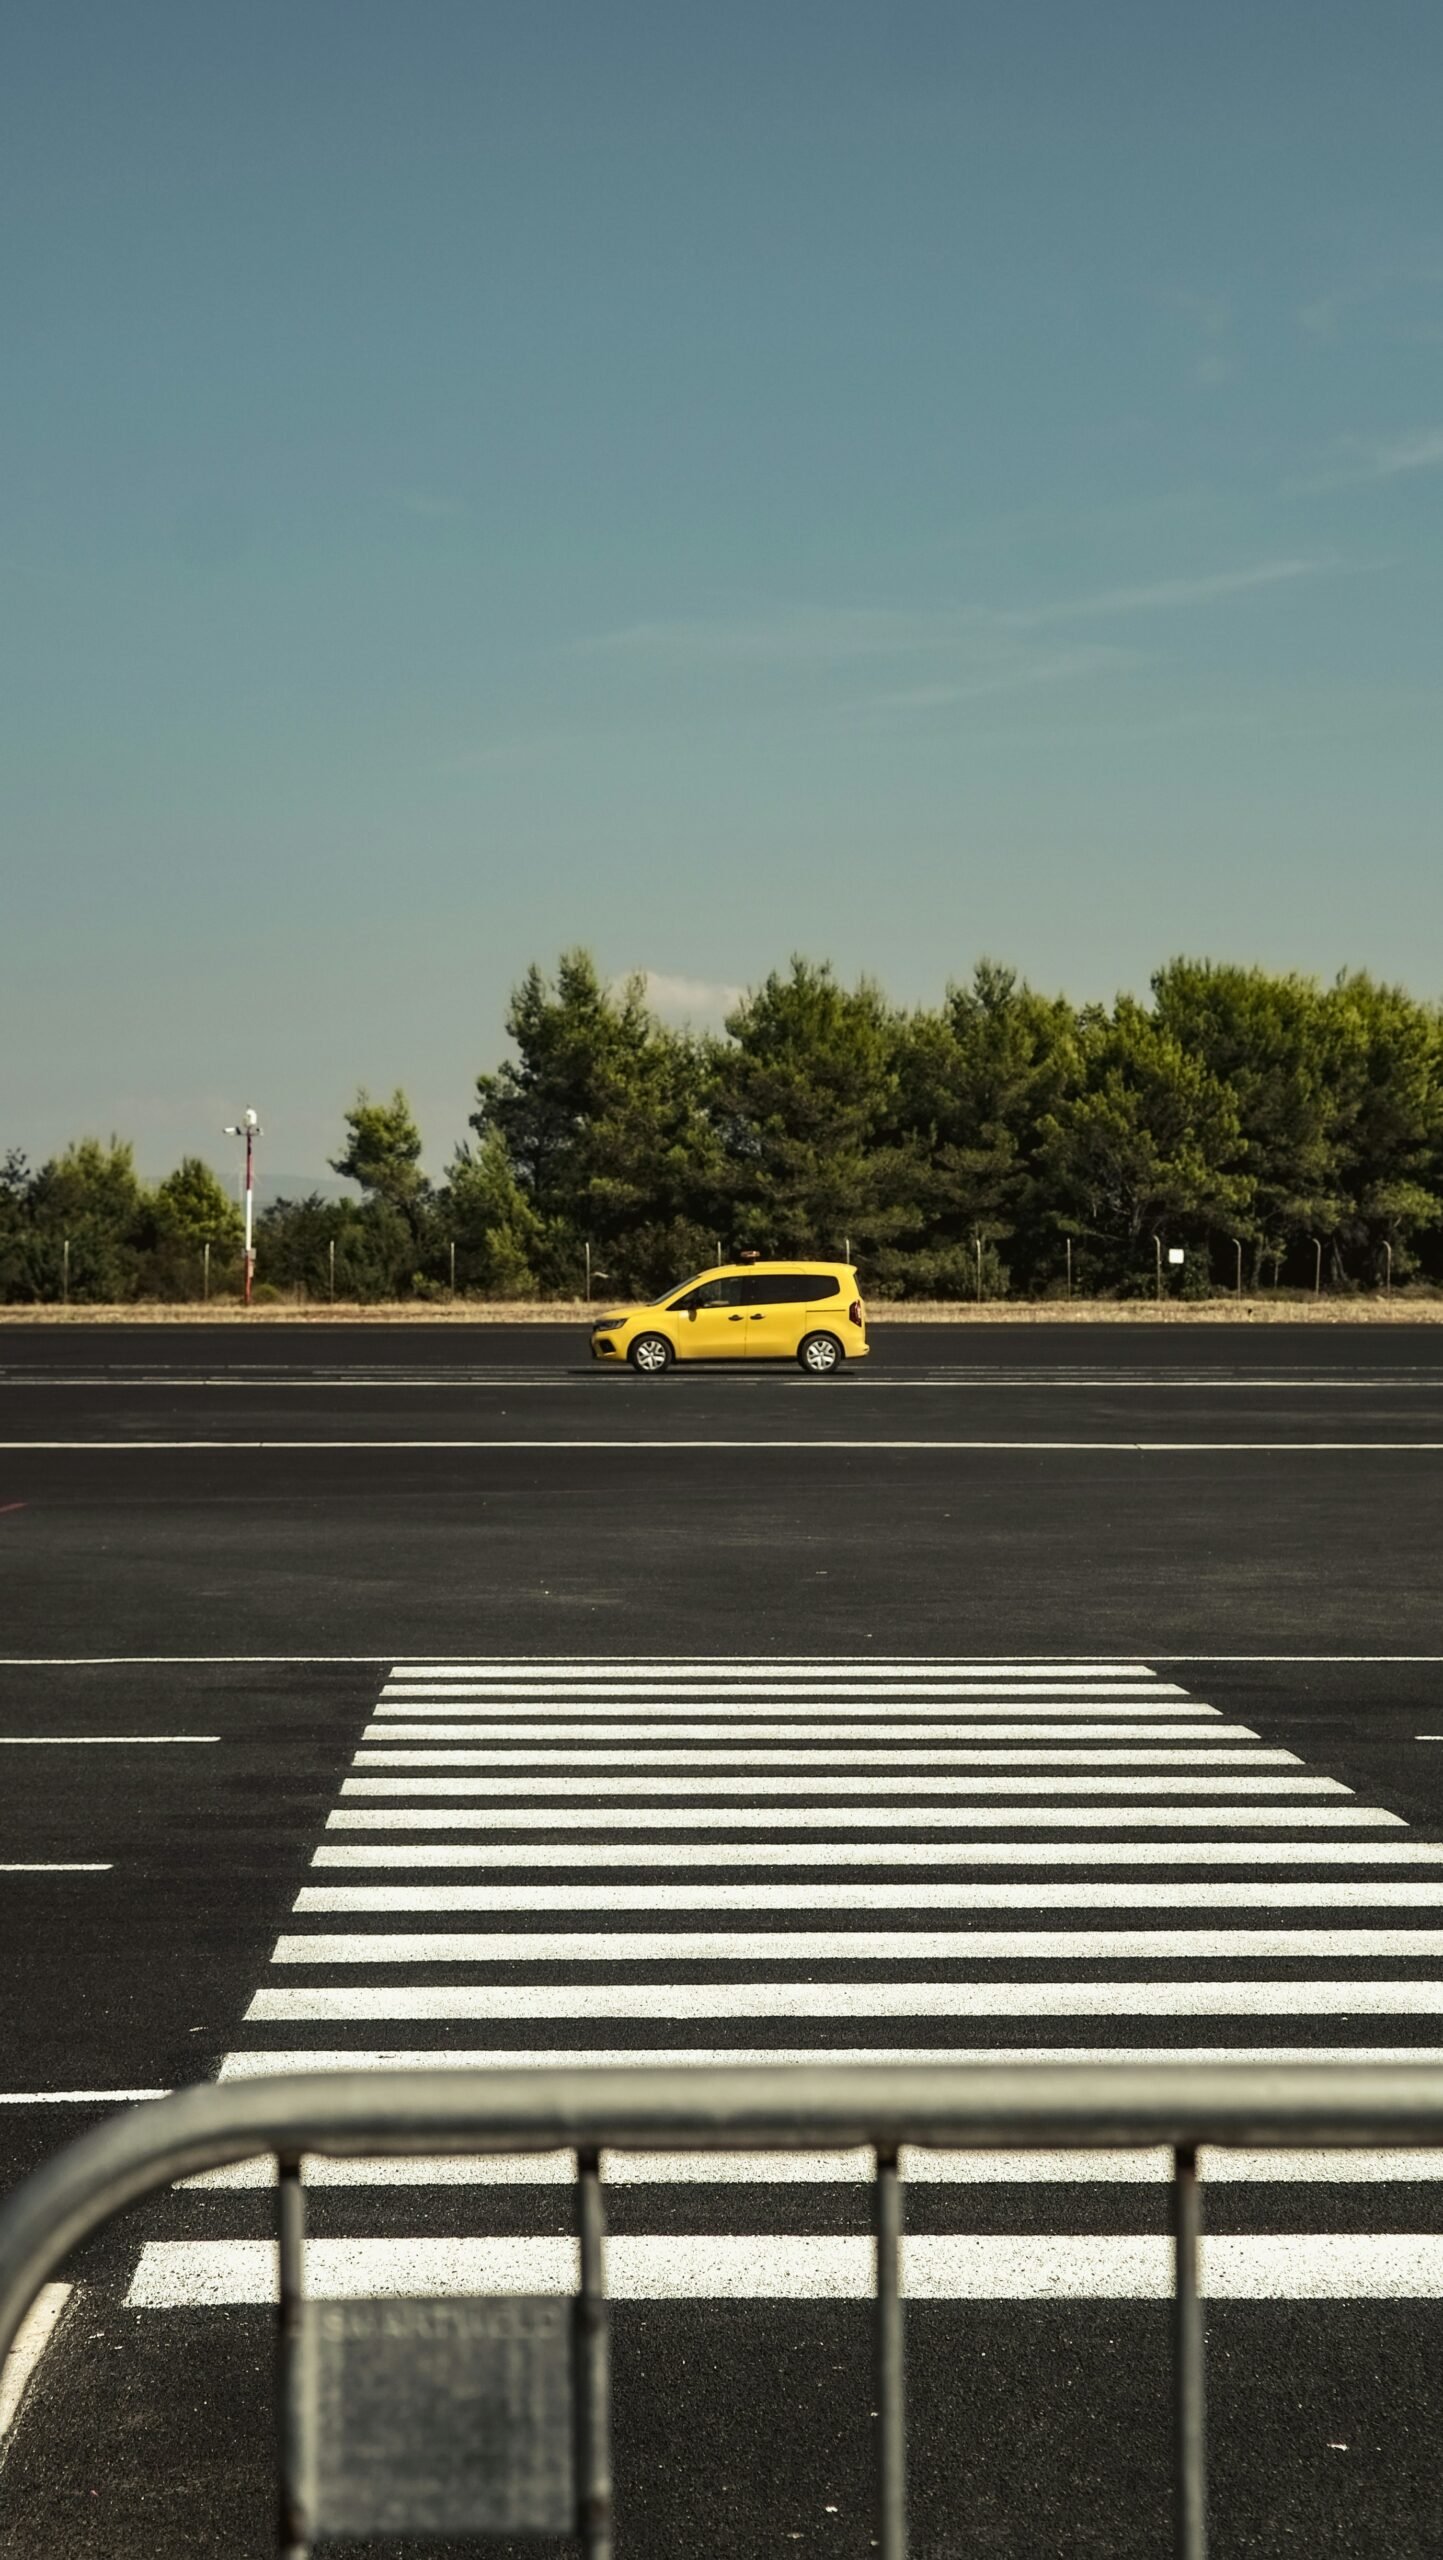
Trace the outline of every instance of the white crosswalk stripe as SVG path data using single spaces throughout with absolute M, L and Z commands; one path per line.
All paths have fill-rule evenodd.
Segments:
M 393 1665 L 221 2076 L 233 2080 L 297 2068 L 861 2060 L 1436 2059 L 1443 2055 L 1443 1845 L 1142 1663 L 739 1658 L 667 1662 L 559 1660 Z M 905 2288 L 931 2298 L 1152 2298 L 1170 2287 L 1163 2154 L 909 2155 Z M 870 2289 L 864 2155 L 611 2158 L 610 2281 L 620 2297 L 849 2297 Z M 1443 2293 L 1443 2152 L 1212 2157 L 1205 2282 L 1239 2298 L 1433 2297 Z M 563 2212 L 569 2155 L 543 2160 L 313 2163 L 312 2284 L 334 2292 L 565 2290 L 575 2279 Z M 206 2225 L 143 2246 L 129 2299 L 139 2307 L 268 2299 L 275 2274 L 264 2218 L 216 2234 L 216 2213 L 262 2216 L 270 2169 L 258 2163 L 203 2179 Z M 364 2190 L 369 2231 L 327 2223 L 330 2189 Z

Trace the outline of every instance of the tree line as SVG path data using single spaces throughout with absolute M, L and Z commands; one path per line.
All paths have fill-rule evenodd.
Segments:
M 533 965 L 512 994 L 507 1062 L 477 1078 L 468 1138 L 433 1180 L 407 1096 L 356 1095 L 333 1166 L 362 1196 L 278 1201 L 256 1223 L 261 1287 L 321 1299 L 576 1296 L 589 1266 L 601 1294 L 646 1293 L 743 1248 L 783 1256 L 851 1253 L 874 1297 L 1150 1295 L 1161 1267 L 1174 1291 L 1322 1286 L 1342 1291 L 1443 1281 L 1443 1007 L 1355 972 L 1324 985 L 1303 976 L 1180 958 L 1155 973 L 1150 1000 L 1074 1005 L 985 960 L 936 1007 L 899 1008 L 870 979 L 846 987 L 827 965 L 796 959 L 744 998 L 717 1035 L 668 1026 L 650 1010 L 641 978 L 610 987 L 586 952 L 569 951 L 549 976 Z M 198 1158 L 151 1187 L 138 1180 L 128 1146 L 84 1139 L 34 1172 L 13 1152 L 0 1167 L 0 1295 L 7 1299 L 194 1297 L 205 1268 L 216 1295 L 239 1283 L 239 1221 L 234 1202 Z

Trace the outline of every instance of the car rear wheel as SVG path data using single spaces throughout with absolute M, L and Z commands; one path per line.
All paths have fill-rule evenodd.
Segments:
M 804 1371 L 813 1376 L 828 1376 L 835 1373 L 841 1366 L 845 1355 L 841 1343 L 831 1333 L 815 1332 L 805 1337 L 799 1347 L 798 1360 Z
M 674 1357 L 672 1346 L 666 1338 L 656 1333 L 643 1333 L 634 1340 L 629 1349 L 628 1358 L 634 1370 L 644 1375 L 660 1375 L 668 1369 Z

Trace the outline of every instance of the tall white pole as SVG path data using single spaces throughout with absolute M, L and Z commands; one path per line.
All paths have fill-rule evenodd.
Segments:
M 262 1133 L 255 1109 L 247 1108 L 240 1124 L 226 1124 L 224 1134 L 245 1137 L 243 1285 L 245 1306 L 251 1305 L 254 1273 L 254 1149 L 256 1140 Z
M 254 1179 L 254 1147 L 255 1127 L 253 1115 L 248 1112 L 245 1125 L 246 1146 L 244 1240 L 244 1299 L 247 1306 L 251 1305 L 254 1268 L 253 1224 Z

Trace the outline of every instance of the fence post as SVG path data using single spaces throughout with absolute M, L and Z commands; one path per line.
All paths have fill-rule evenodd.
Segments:
M 277 2217 L 278 2298 L 275 2337 L 275 2381 L 279 2503 L 277 2548 L 282 2560 L 309 2560 L 309 2542 L 303 2506 L 302 2481 L 308 2426 L 298 2385 L 304 2326 L 306 2203 L 299 2155 L 283 2152 L 278 2159 Z
M 210 1273 L 211 1243 L 208 1238 L 203 1244 L 203 1300 L 208 1303 L 210 1292 Z
M 332 1303 L 335 1298 L 335 1240 L 333 1236 L 328 1243 L 328 1263 L 329 1297 Z
M 1153 1238 L 1155 1249 L 1155 1294 L 1157 1301 L 1161 1302 L 1163 1295 L 1162 1256 L 1162 1242 L 1159 1234 L 1154 1233 Z
M 63 1240 L 62 1255 L 62 1305 L 68 1305 L 69 1287 L 70 1241 L 67 1235 Z
M 580 2285 L 574 2304 L 577 2327 L 577 2443 L 581 2540 L 586 2560 L 612 2560 L 612 2513 L 609 2319 L 604 2266 L 604 2230 L 599 2150 L 583 2143 L 575 2153 Z
M 876 2262 L 876 2307 L 875 2354 L 878 2429 L 876 2467 L 877 2546 L 882 2560 L 906 2560 L 907 2530 L 903 2324 L 901 2293 L 901 2193 L 896 2145 L 879 2143 L 874 2152 L 873 2202 Z
M 1314 1293 L 1315 1297 L 1320 1296 L 1321 1286 L 1321 1275 L 1323 1250 L 1322 1241 L 1316 1237 L 1311 1237 L 1315 1250 L 1315 1270 Z
M 1200 2199 L 1195 2144 L 1179 2144 L 1174 2151 L 1173 2202 L 1174 2256 L 1174 2548 L 1177 2560 L 1206 2560 L 1207 2538 L 1204 2371 L 1204 2336 L 1199 2284 Z
M 1073 1293 L 1073 1251 L 1072 1240 L 1069 1236 L 1066 1240 L 1066 1280 L 1067 1300 L 1071 1301 Z

